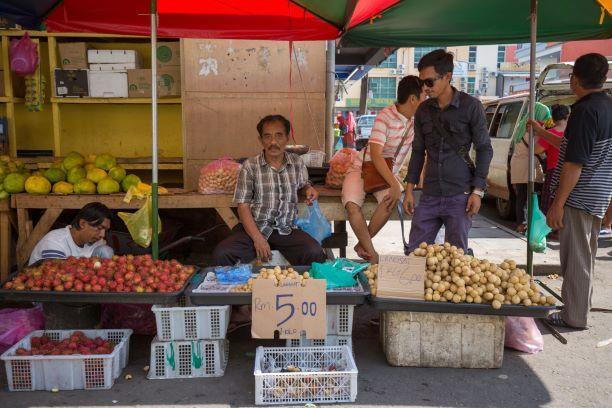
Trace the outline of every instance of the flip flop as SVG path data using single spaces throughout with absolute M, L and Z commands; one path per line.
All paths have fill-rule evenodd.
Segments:
M 551 314 L 546 318 L 546 321 L 550 324 L 554 326 L 568 328 L 576 330 L 586 330 L 589 328 L 587 327 L 575 327 L 570 325 L 564 321 L 562 317 L 560 312 L 556 312 Z

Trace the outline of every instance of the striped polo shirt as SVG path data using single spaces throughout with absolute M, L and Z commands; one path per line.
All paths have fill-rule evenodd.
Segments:
M 383 150 L 382 154 L 384 158 L 393 158 L 403 137 L 405 137 L 405 141 L 395 161 L 393 172 L 395 175 L 399 172 L 407 156 L 414 138 L 414 118 L 409 119 L 399 113 L 395 104 L 383 108 L 376 117 L 368 143 L 375 143 L 383 146 Z M 360 171 L 362 164 L 364 153 L 362 150 L 354 162 L 354 169 Z M 371 161 L 369 148 L 365 149 L 365 161 Z
M 558 164 L 553 174 L 552 188 L 555 193 L 559 185 L 561 170 L 565 161 L 583 165 L 578 182 L 570 194 L 565 204 L 574 208 L 582 210 L 599 218 L 603 218 L 612 198 L 612 98 L 604 92 L 594 92 L 583 97 L 573 105 L 564 136 L 560 149 Z

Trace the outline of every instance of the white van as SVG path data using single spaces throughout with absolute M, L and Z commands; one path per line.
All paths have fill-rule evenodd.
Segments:
M 519 94 L 512 96 L 506 97 L 484 103 L 494 155 L 489 169 L 487 194 L 496 198 L 496 207 L 501 218 L 511 220 L 514 216 L 514 193 L 510 183 L 510 161 L 514 147 L 512 141 L 512 136 L 523 113 L 528 111 L 529 105 L 529 94 Z M 547 66 L 540 75 L 536 87 L 536 100 L 549 106 L 556 104 L 572 105 L 576 99 L 570 90 L 569 77 L 573 68 L 573 63 L 559 63 Z M 609 92 L 612 90 L 612 65 L 604 88 Z

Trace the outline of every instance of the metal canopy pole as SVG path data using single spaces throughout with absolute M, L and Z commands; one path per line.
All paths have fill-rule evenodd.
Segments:
M 328 40 L 326 46 L 326 91 L 325 132 L 325 143 L 328 161 L 333 156 L 334 150 L 334 116 L 335 94 L 335 63 L 336 47 L 335 40 Z
M 529 129 L 529 150 L 528 185 L 528 213 L 527 220 L 528 224 L 527 233 L 527 271 L 533 278 L 533 252 L 529 244 L 532 232 L 530 226 L 534 209 L 532 203 L 532 197 L 534 193 L 534 166 L 535 158 L 534 145 L 535 141 L 533 129 L 531 126 Z M 530 15 L 531 33 L 530 60 L 530 79 L 529 102 L 529 117 L 531 120 L 535 119 L 535 80 L 536 58 L 537 21 L 537 0 L 531 0 L 531 11 Z
M 157 38 L 157 17 L 156 0 L 151 0 L 151 65 L 152 85 L 151 89 L 152 97 L 152 185 L 152 240 L 151 244 L 152 248 L 152 255 L 154 259 L 158 259 L 159 253 L 158 232 L 159 228 L 158 221 L 158 133 L 157 96 L 157 64 L 156 60 Z

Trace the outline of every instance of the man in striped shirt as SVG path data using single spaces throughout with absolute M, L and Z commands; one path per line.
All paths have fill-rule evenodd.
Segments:
M 307 169 L 299 156 L 284 150 L 288 142 L 291 125 L 287 119 L 280 115 L 270 115 L 263 118 L 257 126 L 260 142 L 263 147 L 263 152 L 257 156 L 246 160 L 242 165 L 238 178 L 234 198 L 241 223 L 234 228 L 232 235 L 220 243 L 213 252 L 213 258 L 216 265 L 233 265 L 239 262 L 248 263 L 257 258 L 264 262 L 270 259 L 272 249 L 279 250 L 292 265 L 309 265 L 313 262 L 323 262 L 325 258 L 322 248 L 315 239 L 303 231 L 295 228 L 295 221 L 297 214 L 298 192 L 304 193 L 308 205 L 318 198 L 318 193 L 309 182 Z
M 591 304 L 594 266 L 601 224 L 609 225 L 612 219 L 612 210 L 610 204 L 612 197 L 612 98 L 602 90 L 608 71 L 608 61 L 602 54 L 585 54 L 576 60 L 569 84 L 578 98 L 572 109 L 560 149 L 559 160 L 553 176 L 552 190 L 557 192 L 547 215 L 547 222 L 550 227 L 560 231 L 560 249 L 561 273 L 564 278 L 562 289 L 564 308 L 562 312 L 552 314 L 548 319 L 552 324 L 582 329 L 587 328 L 587 319 Z
M 38 243 L 32 251 L 29 261 L 29 266 L 44 259 L 64 259 L 69 257 L 86 258 L 92 257 L 111 258 L 114 254 L 113 249 L 105 243 L 104 238 L 111 224 L 112 213 L 106 206 L 100 203 L 94 202 L 86 205 L 77 213 L 71 225 L 48 232 Z

